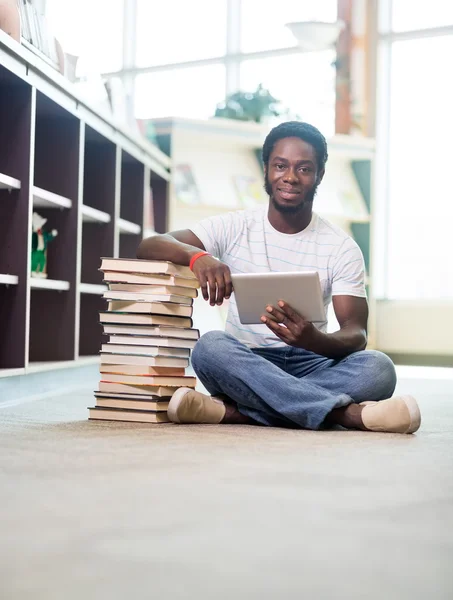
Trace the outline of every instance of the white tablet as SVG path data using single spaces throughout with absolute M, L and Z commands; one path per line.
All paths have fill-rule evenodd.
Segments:
M 266 306 L 271 305 L 278 308 L 278 301 L 283 300 L 308 321 L 315 322 L 324 322 L 326 319 L 319 277 L 317 271 L 306 271 L 302 272 L 277 272 L 232 274 L 232 281 L 240 320 L 242 324 L 261 324 L 261 315 L 266 314 Z

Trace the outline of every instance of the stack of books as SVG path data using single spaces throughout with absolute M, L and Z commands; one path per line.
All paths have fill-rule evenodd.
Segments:
M 108 290 L 104 294 L 109 309 L 100 313 L 100 321 L 108 341 L 101 346 L 100 367 L 101 378 L 98 389 L 95 393 L 96 406 L 89 409 L 89 419 L 159 423 L 168 421 L 167 410 L 169 401 L 177 387 L 195 387 L 197 378 L 186 375 L 190 354 L 199 337 L 199 331 L 193 328 L 192 316 L 193 300 L 197 295 L 198 282 L 188 267 L 179 266 L 169 262 L 126 259 L 103 258 L 101 267 Z

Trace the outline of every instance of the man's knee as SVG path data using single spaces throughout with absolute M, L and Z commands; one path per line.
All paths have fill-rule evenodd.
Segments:
M 225 361 L 226 359 L 227 345 L 236 339 L 229 334 L 220 330 L 214 330 L 206 333 L 198 340 L 192 352 L 191 359 L 192 364 L 195 369 L 200 368 L 204 365 L 209 364 L 219 359 Z
M 366 376 L 370 378 L 379 397 L 381 399 L 391 396 L 395 390 L 397 379 L 395 367 L 391 359 L 385 354 L 379 351 L 369 350 L 363 353 L 366 360 L 365 364 Z

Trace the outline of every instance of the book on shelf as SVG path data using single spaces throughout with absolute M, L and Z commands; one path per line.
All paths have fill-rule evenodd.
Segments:
M 167 286 L 188 288 L 195 291 L 199 286 L 198 280 L 194 278 L 192 279 L 183 278 L 178 276 L 161 274 L 132 273 L 128 272 L 110 271 L 104 271 L 103 281 L 107 283 L 118 284 L 124 283 L 130 285 L 146 285 Z
M 196 378 L 189 376 L 176 377 L 162 376 L 132 375 L 105 373 L 101 373 L 101 381 L 112 383 L 119 383 L 131 385 L 150 385 L 159 386 L 182 387 L 190 387 L 195 388 L 196 384 Z
M 189 364 L 188 358 L 181 358 L 165 356 L 146 356 L 121 354 L 117 354 L 110 352 L 108 353 L 100 352 L 100 360 L 101 364 L 128 365 L 158 367 L 181 367 L 186 368 Z
M 96 407 L 109 408 L 114 408 L 134 410 L 144 410 L 156 412 L 167 411 L 169 402 L 168 400 L 161 401 L 160 399 L 156 400 L 152 399 L 132 400 L 128 399 L 123 396 L 119 396 L 115 397 L 111 396 L 103 397 L 95 394 L 96 400 Z
M 150 284 L 146 285 L 142 284 L 124 283 L 112 283 L 108 282 L 108 287 L 110 292 L 123 292 L 141 294 L 164 295 L 174 295 L 184 298 L 183 303 L 189 298 L 196 298 L 198 294 L 197 288 L 191 288 L 173 285 L 154 285 Z
M 141 385 L 133 384 L 114 383 L 99 381 L 99 392 L 120 393 L 139 394 L 143 396 L 168 397 L 171 397 L 178 386 L 155 386 L 144 384 Z
M 152 367 L 144 365 L 131 365 L 109 364 L 100 364 L 99 369 L 102 379 L 102 374 L 137 375 L 154 376 L 158 376 L 181 377 L 185 375 L 185 368 L 157 367 Z
M 128 335 L 113 335 L 109 337 L 108 343 L 114 345 L 118 344 L 123 345 L 151 346 L 187 349 L 192 350 L 195 346 L 197 340 L 191 340 L 174 338 Z
M 108 312 L 100 312 L 100 324 L 118 324 L 139 326 L 143 325 L 148 326 L 165 326 L 184 329 L 185 330 L 192 327 L 193 323 L 192 319 L 176 316 L 148 314 L 117 312 Z
M 185 296 L 181 296 L 173 294 L 155 294 L 151 288 L 147 293 L 139 292 L 117 291 L 108 290 L 103 294 L 103 298 L 110 300 L 115 300 L 133 302 L 148 302 L 152 303 L 155 302 L 168 303 L 191 306 L 193 303 L 193 299 Z
M 107 271 L 114 271 L 138 273 L 170 275 L 175 275 L 189 279 L 196 279 L 189 267 L 179 265 L 166 261 L 152 261 L 137 259 L 105 258 L 102 258 L 100 270 L 104 272 Z
M 186 329 L 164 326 L 129 325 L 117 324 L 104 324 L 104 334 L 109 335 L 119 335 L 142 336 L 169 338 L 175 338 L 198 341 L 199 337 L 199 330 L 186 328 Z
M 190 350 L 186 348 L 171 348 L 159 346 L 138 346 L 119 344 L 102 344 L 101 349 L 101 353 L 112 353 L 116 355 L 120 354 L 133 355 L 137 355 L 149 357 L 170 357 L 185 358 L 190 356 Z
M 163 423 L 170 422 L 166 411 L 155 411 L 118 408 L 90 407 L 89 410 L 89 420 L 96 420 L 121 421 L 130 422 L 157 423 Z
M 192 317 L 193 307 L 174 303 L 164 302 L 139 302 L 116 300 L 110 300 L 108 307 L 108 311 L 149 314 L 153 314 L 171 316 Z

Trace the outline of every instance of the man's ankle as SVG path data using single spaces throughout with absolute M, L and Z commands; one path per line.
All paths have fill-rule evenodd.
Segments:
M 339 425 L 345 428 L 350 429 L 367 430 L 363 423 L 361 415 L 363 408 L 363 406 L 353 403 L 345 407 L 338 408 L 331 411 L 325 420 L 328 425 Z
M 252 419 L 240 413 L 235 404 L 225 402 L 225 407 L 226 411 L 224 416 L 220 424 L 240 424 L 257 425 L 258 423 Z

